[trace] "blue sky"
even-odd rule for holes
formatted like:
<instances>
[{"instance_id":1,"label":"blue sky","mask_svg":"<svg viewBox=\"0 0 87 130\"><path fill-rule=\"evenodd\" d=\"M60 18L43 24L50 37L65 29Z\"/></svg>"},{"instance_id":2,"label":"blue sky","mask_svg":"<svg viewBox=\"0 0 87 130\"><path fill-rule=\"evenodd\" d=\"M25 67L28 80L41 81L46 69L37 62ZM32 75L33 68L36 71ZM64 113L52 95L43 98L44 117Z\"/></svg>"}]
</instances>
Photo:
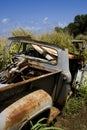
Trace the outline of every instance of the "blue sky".
<instances>
[{"instance_id":1,"label":"blue sky","mask_svg":"<svg viewBox=\"0 0 87 130\"><path fill-rule=\"evenodd\" d=\"M5 33L5 35L12 31L13 29L17 29L17 28L21 27L25 29L34 33L39 33L39 34L44 32L48 32L52 31L55 26L58 26L63 27L67 25L71 22L73 22L75 16L79 14L87 14L87 0L0 0L0 36L3 36Z\"/></svg>"}]
</instances>

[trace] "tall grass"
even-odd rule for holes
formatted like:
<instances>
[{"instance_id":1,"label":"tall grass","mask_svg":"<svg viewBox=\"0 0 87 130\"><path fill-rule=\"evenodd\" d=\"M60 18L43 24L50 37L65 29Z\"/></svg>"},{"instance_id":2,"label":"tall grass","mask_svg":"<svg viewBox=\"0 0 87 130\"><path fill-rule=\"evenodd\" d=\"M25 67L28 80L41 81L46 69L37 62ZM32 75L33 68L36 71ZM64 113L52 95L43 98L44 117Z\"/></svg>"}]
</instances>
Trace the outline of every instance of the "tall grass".
<instances>
[{"instance_id":1,"label":"tall grass","mask_svg":"<svg viewBox=\"0 0 87 130\"><path fill-rule=\"evenodd\" d=\"M22 28L21 27L17 29L12 31L12 36L15 36L13 37L18 36L26 36L31 39L31 38L35 38L35 35L33 33L26 31Z\"/></svg>"},{"instance_id":2,"label":"tall grass","mask_svg":"<svg viewBox=\"0 0 87 130\"><path fill-rule=\"evenodd\" d=\"M7 38L0 38L0 72L5 65L5 61L6 61L5 57L5 53L4 49L6 44Z\"/></svg>"},{"instance_id":3,"label":"tall grass","mask_svg":"<svg viewBox=\"0 0 87 130\"><path fill-rule=\"evenodd\" d=\"M43 41L44 41L58 45L59 45L63 48L67 48L71 51L73 51L73 44L72 46L71 41L72 37L69 35L63 32L55 33L57 32L53 32L50 34L46 33L38 36L37 39Z\"/></svg>"},{"instance_id":4,"label":"tall grass","mask_svg":"<svg viewBox=\"0 0 87 130\"><path fill-rule=\"evenodd\" d=\"M80 88L76 90L74 94L69 100L66 104L63 111L63 115L72 115L70 116L74 115L73 116L80 113L82 110L87 109L87 79L86 77L85 84L80 87Z\"/></svg>"},{"instance_id":5,"label":"tall grass","mask_svg":"<svg viewBox=\"0 0 87 130\"><path fill-rule=\"evenodd\" d=\"M0 38L0 55L4 54L3 53L4 47L5 47L7 38Z\"/></svg>"},{"instance_id":6,"label":"tall grass","mask_svg":"<svg viewBox=\"0 0 87 130\"><path fill-rule=\"evenodd\" d=\"M74 95L72 95L72 97L66 102L65 107L64 107L60 118L59 116L58 119L56 120L58 120L55 124L55 126L59 126L59 127L64 129L65 130L87 130L87 80L86 80L84 85L83 85L76 91Z\"/></svg>"}]
</instances>

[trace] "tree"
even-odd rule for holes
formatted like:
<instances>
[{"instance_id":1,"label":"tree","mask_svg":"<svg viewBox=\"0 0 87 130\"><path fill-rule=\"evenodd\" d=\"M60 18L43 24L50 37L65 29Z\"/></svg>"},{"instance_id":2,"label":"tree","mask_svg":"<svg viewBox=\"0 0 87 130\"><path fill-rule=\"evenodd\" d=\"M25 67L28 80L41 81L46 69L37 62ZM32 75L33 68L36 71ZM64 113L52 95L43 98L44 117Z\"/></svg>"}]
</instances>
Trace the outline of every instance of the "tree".
<instances>
[{"instance_id":1,"label":"tree","mask_svg":"<svg viewBox=\"0 0 87 130\"><path fill-rule=\"evenodd\" d=\"M80 34L85 34L83 35L87 34L87 14L83 15L79 15L75 16L74 21L74 22L69 24L67 27L67 29L70 33L71 34L75 37L76 36Z\"/></svg>"},{"instance_id":2,"label":"tree","mask_svg":"<svg viewBox=\"0 0 87 130\"><path fill-rule=\"evenodd\" d=\"M54 30L54 31L58 33L63 31L63 29L59 27L55 27Z\"/></svg>"}]
</instances>

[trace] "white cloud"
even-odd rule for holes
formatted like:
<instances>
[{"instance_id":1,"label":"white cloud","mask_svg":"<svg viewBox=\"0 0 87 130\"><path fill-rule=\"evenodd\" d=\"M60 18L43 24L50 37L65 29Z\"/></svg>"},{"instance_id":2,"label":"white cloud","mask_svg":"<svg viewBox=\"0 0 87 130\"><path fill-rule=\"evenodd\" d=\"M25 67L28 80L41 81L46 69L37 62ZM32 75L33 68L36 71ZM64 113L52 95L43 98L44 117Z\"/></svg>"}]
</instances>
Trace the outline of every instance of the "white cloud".
<instances>
[{"instance_id":1,"label":"white cloud","mask_svg":"<svg viewBox=\"0 0 87 130\"><path fill-rule=\"evenodd\" d=\"M63 23L59 22L58 25L58 26L63 28L63 27L67 26L67 23Z\"/></svg>"},{"instance_id":2,"label":"white cloud","mask_svg":"<svg viewBox=\"0 0 87 130\"><path fill-rule=\"evenodd\" d=\"M43 19L43 23L46 24L48 20L48 17L46 17Z\"/></svg>"},{"instance_id":3,"label":"white cloud","mask_svg":"<svg viewBox=\"0 0 87 130\"><path fill-rule=\"evenodd\" d=\"M4 24L7 24L9 20L8 18L3 18L1 22Z\"/></svg>"},{"instance_id":4,"label":"white cloud","mask_svg":"<svg viewBox=\"0 0 87 130\"><path fill-rule=\"evenodd\" d=\"M41 30L41 27L36 27L32 26L30 27L26 26L25 28L24 26L25 30L26 30L34 32L37 32Z\"/></svg>"}]
</instances>

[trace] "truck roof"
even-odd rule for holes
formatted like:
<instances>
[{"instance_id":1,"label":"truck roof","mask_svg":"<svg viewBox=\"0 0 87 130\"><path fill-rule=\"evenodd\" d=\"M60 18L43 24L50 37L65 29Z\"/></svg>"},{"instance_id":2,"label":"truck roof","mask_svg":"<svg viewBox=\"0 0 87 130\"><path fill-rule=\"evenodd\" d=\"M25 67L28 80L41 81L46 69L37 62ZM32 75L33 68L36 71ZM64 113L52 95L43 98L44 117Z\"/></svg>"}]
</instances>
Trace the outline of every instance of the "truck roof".
<instances>
[{"instance_id":1,"label":"truck roof","mask_svg":"<svg viewBox=\"0 0 87 130\"><path fill-rule=\"evenodd\" d=\"M57 45L52 43L40 41L32 39L31 38L30 36L18 36L14 37L9 37L8 40L17 41L30 43L35 44L41 44L53 46L53 47L56 46L61 49L64 49L62 47L57 44Z\"/></svg>"}]
</instances>

